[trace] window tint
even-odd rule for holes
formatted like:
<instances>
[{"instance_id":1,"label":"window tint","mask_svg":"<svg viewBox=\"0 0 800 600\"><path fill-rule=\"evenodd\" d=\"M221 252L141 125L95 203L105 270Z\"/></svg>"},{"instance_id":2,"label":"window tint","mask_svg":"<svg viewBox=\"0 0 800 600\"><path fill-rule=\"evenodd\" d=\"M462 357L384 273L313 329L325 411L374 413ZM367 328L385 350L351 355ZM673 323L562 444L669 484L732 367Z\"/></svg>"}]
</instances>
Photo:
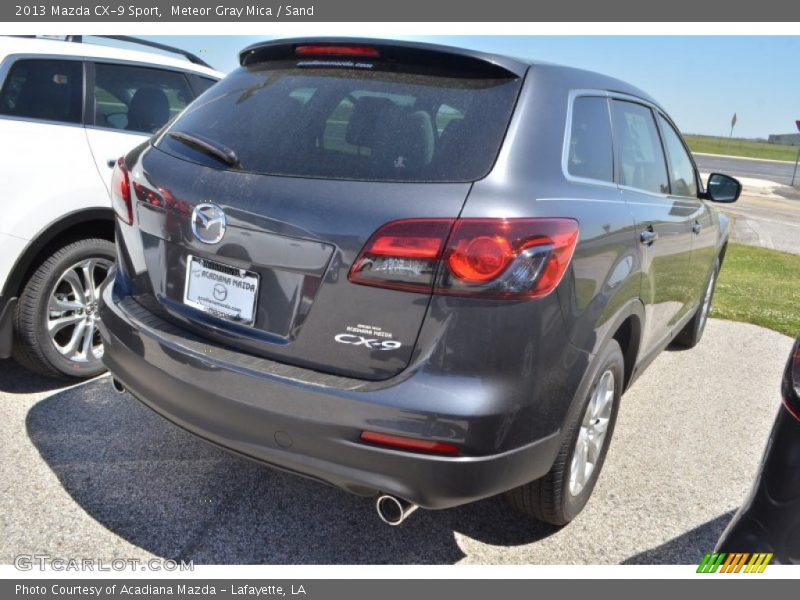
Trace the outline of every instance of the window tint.
<instances>
[{"instance_id":1,"label":"window tint","mask_svg":"<svg viewBox=\"0 0 800 600\"><path fill-rule=\"evenodd\" d=\"M174 124L173 129L216 141L236 152L243 171L277 175L377 181L470 181L483 177L493 165L505 132L519 87L519 79L511 77L485 79L433 73L405 73L393 65L392 71L296 68L270 64L240 69L212 88ZM166 135L158 141L160 149L219 169L225 166Z\"/></svg>"},{"instance_id":2,"label":"window tint","mask_svg":"<svg viewBox=\"0 0 800 600\"><path fill-rule=\"evenodd\" d=\"M619 184L659 194L669 194L669 188L665 161L652 111L645 106L631 102L614 100L612 104L612 112L619 164Z\"/></svg>"},{"instance_id":3,"label":"window tint","mask_svg":"<svg viewBox=\"0 0 800 600\"><path fill-rule=\"evenodd\" d=\"M659 121L666 150L670 171L670 181L672 194L683 196L697 197L697 183L693 164L679 136L670 123L659 114Z\"/></svg>"},{"instance_id":4,"label":"window tint","mask_svg":"<svg viewBox=\"0 0 800 600\"><path fill-rule=\"evenodd\" d=\"M604 181L613 182L613 149L607 99L599 97L578 97L573 102L568 155L568 172L573 176Z\"/></svg>"},{"instance_id":5,"label":"window tint","mask_svg":"<svg viewBox=\"0 0 800 600\"><path fill-rule=\"evenodd\" d=\"M181 73L157 69L110 64L97 64L95 70L95 124L99 126L144 133L153 133L159 129L178 113L193 99L185 77Z\"/></svg>"},{"instance_id":6,"label":"window tint","mask_svg":"<svg viewBox=\"0 0 800 600\"><path fill-rule=\"evenodd\" d=\"M195 84L195 89L198 95L202 94L215 84L218 81L205 77L199 76L195 76L194 80Z\"/></svg>"},{"instance_id":7,"label":"window tint","mask_svg":"<svg viewBox=\"0 0 800 600\"><path fill-rule=\"evenodd\" d=\"M81 61L31 59L17 61L12 66L0 93L0 114L21 117L50 120L68 123L80 123L82 119L82 65Z\"/></svg>"}]
</instances>

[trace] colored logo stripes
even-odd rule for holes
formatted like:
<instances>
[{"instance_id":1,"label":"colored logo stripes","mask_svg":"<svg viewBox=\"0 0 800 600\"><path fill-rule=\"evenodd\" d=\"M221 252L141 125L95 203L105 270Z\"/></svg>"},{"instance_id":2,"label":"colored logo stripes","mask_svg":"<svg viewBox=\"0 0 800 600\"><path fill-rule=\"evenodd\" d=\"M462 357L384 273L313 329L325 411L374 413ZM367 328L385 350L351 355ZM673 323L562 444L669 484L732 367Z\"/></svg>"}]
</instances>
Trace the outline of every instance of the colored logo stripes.
<instances>
[{"instance_id":1,"label":"colored logo stripes","mask_svg":"<svg viewBox=\"0 0 800 600\"><path fill-rule=\"evenodd\" d=\"M763 573L769 563L773 557L773 553L707 553L698 567L696 573Z\"/></svg>"}]
</instances>

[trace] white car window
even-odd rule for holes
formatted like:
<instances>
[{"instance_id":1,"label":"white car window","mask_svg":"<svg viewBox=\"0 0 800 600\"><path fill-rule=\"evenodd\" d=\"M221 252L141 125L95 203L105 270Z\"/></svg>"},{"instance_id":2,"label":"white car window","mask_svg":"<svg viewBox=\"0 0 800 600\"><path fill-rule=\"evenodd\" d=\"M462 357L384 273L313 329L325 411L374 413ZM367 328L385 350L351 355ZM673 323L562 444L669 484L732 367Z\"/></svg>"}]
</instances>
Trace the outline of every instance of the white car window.
<instances>
[{"instance_id":1,"label":"white car window","mask_svg":"<svg viewBox=\"0 0 800 600\"><path fill-rule=\"evenodd\" d=\"M17 117L45 120L68 123L80 123L82 119L82 107L83 73L82 62L75 60L24 59L15 62L11 68L0 93L0 114Z\"/></svg>"},{"instance_id":2,"label":"white car window","mask_svg":"<svg viewBox=\"0 0 800 600\"><path fill-rule=\"evenodd\" d=\"M95 122L97 126L143 133L153 133L159 129L184 108L193 98L185 76L177 72L159 69L111 64L97 64L95 68Z\"/></svg>"}]
</instances>

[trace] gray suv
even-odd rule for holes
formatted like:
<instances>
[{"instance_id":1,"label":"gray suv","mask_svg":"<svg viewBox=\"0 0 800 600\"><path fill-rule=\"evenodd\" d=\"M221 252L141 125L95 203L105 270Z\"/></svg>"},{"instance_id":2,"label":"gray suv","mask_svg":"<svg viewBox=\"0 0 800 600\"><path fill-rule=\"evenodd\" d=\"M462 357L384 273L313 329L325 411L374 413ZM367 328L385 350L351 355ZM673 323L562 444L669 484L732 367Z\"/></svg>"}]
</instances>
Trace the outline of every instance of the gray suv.
<instances>
[{"instance_id":1,"label":"gray suv","mask_svg":"<svg viewBox=\"0 0 800 600\"><path fill-rule=\"evenodd\" d=\"M417 508L443 509L506 492L512 506L548 523L566 524L584 508L601 471L622 394L655 356L671 342L693 347L702 335L728 236L728 221L706 201L734 202L741 190L737 180L714 173L705 190L678 130L655 100L626 83L590 72L440 46L379 40L324 38L272 41L248 47L240 55L241 67L195 101L175 122L120 160L114 173L112 195L117 217L118 265L103 288L101 307L104 360L119 391L125 390L180 427L232 451L376 500L379 516L396 525Z\"/></svg>"}]
</instances>

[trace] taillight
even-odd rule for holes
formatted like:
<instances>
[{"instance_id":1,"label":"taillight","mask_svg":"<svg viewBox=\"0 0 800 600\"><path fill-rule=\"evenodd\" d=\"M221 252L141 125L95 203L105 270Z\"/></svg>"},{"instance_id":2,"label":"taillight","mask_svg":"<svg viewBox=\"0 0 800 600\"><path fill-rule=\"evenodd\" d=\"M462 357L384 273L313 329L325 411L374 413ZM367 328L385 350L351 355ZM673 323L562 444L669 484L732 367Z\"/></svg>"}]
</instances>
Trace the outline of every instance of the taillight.
<instances>
[{"instance_id":1,"label":"taillight","mask_svg":"<svg viewBox=\"0 0 800 600\"><path fill-rule=\"evenodd\" d=\"M454 295L476 295L503 298L525 297L529 298L548 295L561 280L571 259L578 236L578 224L575 220L559 218L525 219L460 219L456 221L443 256L444 268L440 272L435 288L436 293Z\"/></svg>"},{"instance_id":2,"label":"taillight","mask_svg":"<svg viewBox=\"0 0 800 600\"><path fill-rule=\"evenodd\" d=\"M300 45L295 48L295 55L300 56L343 56L358 57L379 58L379 53L375 47L356 45L335 45L313 44L311 45Z\"/></svg>"},{"instance_id":3,"label":"taillight","mask_svg":"<svg viewBox=\"0 0 800 600\"><path fill-rule=\"evenodd\" d=\"M453 219L411 219L391 222L378 229L370 238L353 264L349 273L349 280L355 283L388 288L429 293L432 287L437 266L446 240L453 223Z\"/></svg>"},{"instance_id":4,"label":"taillight","mask_svg":"<svg viewBox=\"0 0 800 600\"><path fill-rule=\"evenodd\" d=\"M129 225L133 225L133 210L130 186L130 181L128 171L123 158L119 158L114 168L111 183L111 193L112 205L117 216L120 220Z\"/></svg>"},{"instance_id":5,"label":"taillight","mask_svg":"<svg viewBox=\"0 0 800 600\"><path fill-rule=\"evenodd\" d=\"M395 221L384 225L370 238L351 268L349 278L354 283L410 291L450 295L513 299L539 297L549 293L558 285L570 262L578 237L578 224L574 219L556 218L531 218L527 219L418 219Z\"/></svg>"},{"instance_id":6,"label":"taillight","mask_svg":"<svg viewBox=\"0 0 800 600\"><path fill-rule=\"evenodd\" d=\"M782 394L784 404L787 409L796 419L800 420L800 338L797 338L787 364L782 381Z\"/></svg>"},{"instance_id":7,"label":"taillight","mask_svg":"<svg viewBox=\"0 0 800 600\"><path fill-rule=\"evenodd\" d=\"M507 266L509 262L513 259L514 255L507 239L501 236L484 235L473 238L462 238L450 251L447 264L454 276L460 280L474 283L491 281L497 277Z\"/></svg>"}]
</instances>

